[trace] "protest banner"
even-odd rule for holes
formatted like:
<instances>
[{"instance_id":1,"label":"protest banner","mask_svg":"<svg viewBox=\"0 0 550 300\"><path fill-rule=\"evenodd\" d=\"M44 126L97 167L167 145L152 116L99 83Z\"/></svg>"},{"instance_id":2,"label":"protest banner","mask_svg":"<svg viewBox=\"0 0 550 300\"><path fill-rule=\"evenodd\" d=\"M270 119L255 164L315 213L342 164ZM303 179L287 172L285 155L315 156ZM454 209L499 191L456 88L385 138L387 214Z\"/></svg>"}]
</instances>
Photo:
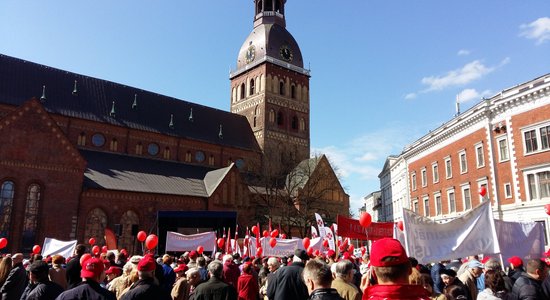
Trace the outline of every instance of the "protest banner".
<instances>
[{"instance_id":1,"label":"protest banner","mask_svg":"<svg viewBox=\"0 0 550 300\"><path fill-rule=\"evenodd\" d=\"M213 232L207 232L196 234L190 235L186 235L175 232L168 231L166 237L166 251L172 251L179 252L196 250L198 246L203 246L205 251L216 252L216 233L212 231Z\"/></svg>"},{"instance_id":2,"label":"protest banner","mask_svg":"<svg viewBox=\"0 0 550 300\"><path fill-rule=\"evenodd\" d=\"M509 222L498 220L494 220L500 248L503 260L504 261L513 256L517 256L523 259L530 259L539 258L544 251L545 244L543 223L533 222Z\"/></svg>"},{"instance_id":3,"label":"protest banner","mask_svg":"<svg viewBox=\"0 0 550 300\"><path fill-rule=\"evenodd\" d=\"M380 223L372 222L369 227L364 227L359 224L359 220L349 218L338 215L337 218L337 224L339 236L344 237L348 237L352 239L367 240L375 240L386 237L393 237L393 222L386 222Z\"/></svg>"},{"instance_id":4,"label":"protest banner","mask_svg":"<svg viewBox=\"0 0 550 300\"><path fill-rule=\"evenodd\" d=\"M45 238L44 245L43 243L41 255L45 257L57 254L62 256L65 258L71 257L73 254L77 244L77 240L69 241L65 241L59 240L52 238Z\"/></svg>"}]
</instances>

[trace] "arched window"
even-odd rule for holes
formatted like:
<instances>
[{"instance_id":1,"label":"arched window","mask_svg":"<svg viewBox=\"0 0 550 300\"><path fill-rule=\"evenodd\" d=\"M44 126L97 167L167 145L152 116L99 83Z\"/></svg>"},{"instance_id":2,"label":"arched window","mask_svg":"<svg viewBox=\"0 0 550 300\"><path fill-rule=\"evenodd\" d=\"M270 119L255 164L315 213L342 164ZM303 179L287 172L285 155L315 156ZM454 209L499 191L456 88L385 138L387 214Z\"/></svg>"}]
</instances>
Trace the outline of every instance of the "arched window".
<instances>
[{"instance_id":1,"label":"arched window","mask_svg":"<svg viewBox=\"0 0 550 300\"><path fill-rule=\"evenodd\" d=\"M245 97L246 90L245 85L244 83L241 84L240 93L240 99L244 99Z\"/></svg>"},{"instance_id":2,"label":"arched window","mask_svg":"<svg viewBox=\"0 0 550 300\"><path fill-rule=\"evenodd\" d=\"M141 155L143 151L143 147L141 142L138 142L136 145L136 151L135 151L137 155Z\"/></svg>"},{"instance_id":3,"label":"arched window","mask_svg":"<svg viewBox=\"0 0 550 300\"><path fill-rule=\"evenodd\" d=\"M104 230L107 225L107 215L103 210L99 208L95 208L89 212L86 219L86 223L85 238L90 238L92 237L96 239L96 244L101 245L105 244L104 235Z\"/></svg>"},{"instance_id":4,"label":"arched window","mask_svg":"<svg viewBox=\"0 0 550 300\"><path fill-rule=\"evenodd\" d=\"M279 94L284 96L285 92L284 94L285 85L283 81L281 80L279 83Z\"/></svg>"},{"instance_id":5,"label":"arched window","mask_svg":"<svg viewBox=\"0 0 550 300\"><path fill-rule=\"evenodd\" d=\"M284 125L284 119L283 114L280 110L277 114L277 125L282 126Z\"/></svg>"},{"instance_id":6,"label":"arched window","mask_svg":"<svg viewBox=\"0 0 550 300\"><path fill-rule=\"evenodd\" d=\"M28 189L27 194L25 211L23 221L23 227L22 248L25 250L30 250L35 244L36 233L38 222L38 217L39 207L41 195L41 187L37 184L31 184Z\"/></svg>"},{"instance_id":7,"label":"arched window","mask_svg":"<svg viewBox=\"0 0 550 300\"><path fill-rule=\"evenodd\" d=\"M0 192L0 236L8 238L10 232L9 232L11 220L11 216L13 203L15 186L12 181L3 181Z\"/></svg>"},{"instance_id":8,"label":"arched window","mask_svg":"<svg viewBox=\"0 0 550 300\"><path fill-rule=\"evenodd\" d=\"M212 166L213 165L215 164L215 160L214 155L210 155L209 159L208 160L208 164Z\"/></svg>"},{"instance_id":9,"label":"arched window","mask_svg":"<svg viewBox=\"0 0 550 300\"><path fill-rule=\"evenodd\" d=\"M77 144L77 145L81 146L85 146L86 144L86 134L83 132L82 131L78 137Z\"/></svg>"},{"instance_id":10,"label":"arched window","mask_svg":"<svg viewBox=\"0 0 550 300\"><path fill-rule=\"evenodd\" d=\"M164 150L163 154L163 158L166 159L170 159L170 148L168 147L167 146Z\"/></svg>"},{"instance_id":11,"label":"arched window","mask_svg":"<svg viewBox=\"0 0 550 300\"><path fill-rule=\"evenodd\" d=\"M300 120L300 131L305 131L306 128L304 127L306 127L305 120L306 119L302 118Z\"/></svg>"},{"instance_id":12,"label":"arched window","mask_svg":"<svg viewBox=\"0 0 550 300\"><path fill-rule=\"evenodd\" d=\"M297 116L293 116L292 120L291 127L293 130L297 130L298 128L298 118Z\"/></svg>"},{"instance_id":13,"label":"arched window","mask_svg":"<svg viewBox=\"0 0 550 300\"><path fill-rule=\"evenodd\" d=\"M295 85L291 85L291 97L292 99L296 99L296 87Z\"/></svg>"},{"instance_id":14,"label":"arched window","mask_svg":"<svg viewBox=\"0 0 550 300\"><path fill-rule=\"evenodd\" d=\"M250 81L250 88L249 95L253 95L255 92L255 81L256 80L252 79Z\"/></svg>"},{"instance_id":15,"label":"arched window","mask_svg":"<svg viewBox=\"0 0 550 300\"><path fill-rule=\"evenodd\" d=\"M139 218L136 212L129 210L124 213L121 218L120 223L122 226L122 231L118 241L118 248L121 249L123 248L131 252L129 253L135 252L133 248L134 244L134 237L132 234L132 226L139 226Z\"/></svg>"},{"instance_id":16,"label":"arched window","mask_svg":"<svg viewBox=\"0 0 550 300\"><path fill-rule=\"evenodd\" d=\"M116 138L113 138L111 141L110 146L110 150L113 151L117 151L118 147L118 143Z\"/></svg>"},{"instance_id":17,"label":"arched window","mask_svg":"<svg viewBox=\"0 0 550 300\"><path fill-rule=\"evenodd\" d=\"M275 121L275 113L273 109L272 108L269 112L269 121L270 123L274 123Z\"/></svg>"}]
</instances>

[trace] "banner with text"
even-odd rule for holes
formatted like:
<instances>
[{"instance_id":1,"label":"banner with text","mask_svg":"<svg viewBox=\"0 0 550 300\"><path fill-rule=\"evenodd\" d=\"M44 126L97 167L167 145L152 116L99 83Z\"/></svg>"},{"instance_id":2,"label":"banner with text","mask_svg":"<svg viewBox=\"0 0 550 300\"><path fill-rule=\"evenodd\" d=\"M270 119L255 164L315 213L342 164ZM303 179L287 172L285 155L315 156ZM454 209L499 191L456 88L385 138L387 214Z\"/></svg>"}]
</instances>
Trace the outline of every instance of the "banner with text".
<instances>
[{"instance_id":1,"label":"banner with text","mask_svg":"<svg viewBox=\"0 0 550 300\"><path fill-rule=\"evenodd\" d=\"M368 240L375 240L387 237L393 237L393 222L388 222L380 223L372 222L370 226L366 228L360 225L359 220L349 218L338 215L337 218L338 235L344 237L348 237L353 239Z\"/></svg>"},{"instance_id":2,"label":"banner with text","mask_svg":"<svg viewBox=\"0 0 550 300\"><path fill-rule=\"evenodd\" d=\"M263 252L262 256L268 257L272 256L277 257L287 256L293 254L294 254L295 249L304 249L302 239L298 238L286 239L276 239L277 243L276 243L275 247L270 247L269 242L270 238L263 238L263 236L260 240L260 244L262 248ZM322 240L320 237L310 239L310 247L315 250L323 251ZM256 240L253 236L250 239L250 253L255 256L257 248L256 245Z\"/></svg>"},{"instance_id":3,"label":"banner with text","mask_svg":"<svg viewBox=\"0 0 550 300\"><path fill-rule=\"evenodd\" d=\"M494 220L500 248L504 263L509 258L513 256L517 256L524 259L530 259L539 258L544 251L545 244L543 224L535 222L509 222L498 220Z\"/></svg>"},{"instance_id":4,"label":"banner with text","mask_svg":"<svg viewBox=\"0 0 550 300\"><path fill-rule=\"evenodd\" d=\"M404 228L406 239L406 248L409 256L415 257L419 262L423 264L473 255L480 254L491 254L500 253L500 251L491 209L489 201L486 201L471 211L447 223L441 224L419 215L414 212L407 209L403 209L404 215Z\"/></svg>"},{"instance_id":5,"label":"banner with text","mask_svg":"<svg viewBox=\"0 0 550 300\"><path fill-rule=\"evenodd\" d=\"M45 238L45 240L42 249L41 256L45 257L57 254L61 255L66 258L71 257L73 254L77 244L77 240L69 241L63 241L51 238Z\"/></svg>"},{"instance_id":6,"label":"banner with text","mask_svg":"<svg viewBox=\"0 0 550 300\"><path fill-rule=\"evenodd\" d=\"M208 232L190 235L186 235L175 232L168 231L166 238L166 251L175 251L179 252L196 250L198 246L203 246L204 251L216 252L216 232Z\"/></svg>"}]
</instances>

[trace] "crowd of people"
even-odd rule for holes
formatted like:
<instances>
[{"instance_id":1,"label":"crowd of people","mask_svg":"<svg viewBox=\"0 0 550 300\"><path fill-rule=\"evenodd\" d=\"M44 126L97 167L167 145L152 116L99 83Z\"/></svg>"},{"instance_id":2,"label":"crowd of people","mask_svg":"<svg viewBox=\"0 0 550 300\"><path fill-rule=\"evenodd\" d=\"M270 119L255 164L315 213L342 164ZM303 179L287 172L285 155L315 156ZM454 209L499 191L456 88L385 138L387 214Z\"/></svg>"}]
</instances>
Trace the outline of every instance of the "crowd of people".
<instances>
[{"instance_id":1,"label":"crowd of people","mask_svg":"<svg viewBox=\"0 0 550 300\"><path fill-rule=\"evenodd\" d=\"M457 259L423 266L407 255L399 240L384 238L373 243L370 253L357 258L346 253L340 257L333 250L313 257L304 250L297 249L294 254L287 257L241 257L237 254L214 253L210 256L194 251L187 252L179 256L165 255L156 258L151 254L129 256L126 251L109 252L98 255L89 254L85 245L77 245L73 256L66 259L59 255L44 257L33 255L27 260L22 253L3 256L0 262L0 292L2 300L69 299L115 299L130 300L134 299L185 300L279 300L298 299L325 300L393 299L438 300L550 299L549 258L523 260L517 256L507 259L509 272L505 272L500 261L494 258L473 256L463 260Z\"/></svg>"}]
</instances>

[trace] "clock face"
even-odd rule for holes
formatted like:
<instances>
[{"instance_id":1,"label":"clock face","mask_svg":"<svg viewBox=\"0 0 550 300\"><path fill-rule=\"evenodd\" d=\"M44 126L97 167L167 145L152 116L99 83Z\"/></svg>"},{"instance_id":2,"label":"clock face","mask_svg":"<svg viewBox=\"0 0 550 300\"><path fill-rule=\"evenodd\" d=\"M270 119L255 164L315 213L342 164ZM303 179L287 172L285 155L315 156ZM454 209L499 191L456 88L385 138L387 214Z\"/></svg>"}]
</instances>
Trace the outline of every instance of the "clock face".
<instances>
[{"instance_id":1,"label":"clock face","mask_svg":"<svg viewBox=\"0 0 550 300\"><path fill-rule=\"evenodd\" d=\"M291 50L288 45L282 45L280 49L280 55L282 59L289 62L292 61L293 57L293 54Z\"/></svg>"},{"instance_id":2,"label":"clock face","mask_svg":"<svg viewBox=\"0 0 550 300\"><path fill-rule=\"evenodd\" d=\"M253 61L254 61L255 57L255 49L254 45L250 45L248 49L247 48L246 57L246 62L249 63Z\"/></svg>"}]
</instances>

